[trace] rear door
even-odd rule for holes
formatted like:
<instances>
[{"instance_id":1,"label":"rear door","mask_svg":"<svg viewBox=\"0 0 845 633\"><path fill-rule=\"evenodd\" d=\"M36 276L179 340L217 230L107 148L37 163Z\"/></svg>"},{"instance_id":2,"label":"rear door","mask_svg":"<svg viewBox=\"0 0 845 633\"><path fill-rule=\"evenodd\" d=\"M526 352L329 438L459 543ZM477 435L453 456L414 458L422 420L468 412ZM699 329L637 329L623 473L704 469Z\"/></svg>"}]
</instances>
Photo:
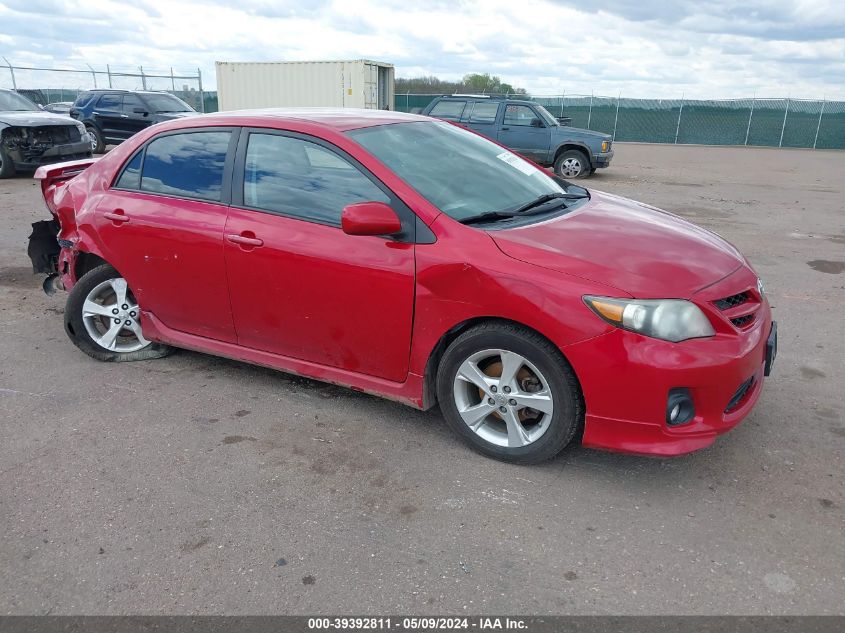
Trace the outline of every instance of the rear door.
<instances>
[{"instance_id":1,"label":"rear door","mask_svg":"<svg viewBox=\"0 0 845 633\"><path fill-rule=\"evenodd\" d=\"M235 173L232 204L225 230L225 254L233 314L239 345L394 381L402 381L407 377L415 286L414 240L374 236L349 236L340 229L342 207L361 201L382 201L394 207L413 238L413 214L371 174L344 152L314 137L256 128L241 137Z\"/></svg>"},{"instance_id":2,"label":"rear door","mask_svg":"<svg viewBox=\"0 0 845 633\"><path fill-rule=\"evenodd\" d=\"M159 135L137 151L124 167L113 186L99 199L94 217L95 231L101 240L107 258L127 280L144 312L151 312L169 328L194 335L236 343L229 299L223 251L223 234L230 198L232 161L238 132L231 128L198 128Z\"/></svg>"},{"instance_id":3,"label":"rear door","mask_svg":"<svg viewBox=\"0 0 845 633\"><path fill-rule=\"evenodd\" d=\"M481 101L469 102L467 107L463 114L462 121L469 128L493 140L497 140L498 133L497 124L497 120L499 108L501 102L484 100L486 101Z\"/></svg>"},{"instance_id":4,"label":"rear door","mask_svg":"<svg viewBox=\"0 0 845 633\"><path fill-rule=\"evenodd\" d=\"M549 154L551 139L551 131L531 106L520 104L506 104L498 139L500 143L531 160L540 161L546 161Z\"/></svg>"}]
</instances>

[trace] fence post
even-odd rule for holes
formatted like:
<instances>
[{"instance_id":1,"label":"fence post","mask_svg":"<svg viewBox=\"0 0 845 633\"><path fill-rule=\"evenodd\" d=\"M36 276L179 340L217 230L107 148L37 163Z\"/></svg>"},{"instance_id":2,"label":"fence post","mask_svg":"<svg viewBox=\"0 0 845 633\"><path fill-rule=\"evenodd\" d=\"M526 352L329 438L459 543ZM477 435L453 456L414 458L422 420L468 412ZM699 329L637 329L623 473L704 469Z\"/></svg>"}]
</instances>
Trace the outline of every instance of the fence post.
<instances>
[{"instance_id":1,"label":"fence post","mask_svg":"<svg viewBox=\"0 0 845 633\"><path fill-rule=\"evenodd\" d=\"M591 90L591 95L589 108L588 115L587 129L590 129L591 119L591 115L593 104L593 98L594 94Z\"/></svg>"},{"instance_id":2,"label":"fence post","mask_svg":"<svg viewBox=\"0 0 845 633\"><path fill-rule=\"evenodd\" d=\"M173 69L174 68L170 67L171 75L171 79L172 91L175 92L175 82Z\"/></svg>"},{"instance_id":3,"label":"fence post","mask_svg":"<svg viewBox=\"0 0 845 633\"><path fill-rule=\"evenodd\" d=\"M747 127L745 138L744 146L747 146L750 132L750 128L752 120L753 115L754 107L756 103L756 92L752 100Z\"/></svg>"},{"instance_id":4,"label":"fence post","mask_svg":"<svg viewBox=\"0 0 845 633\"><path fill-rule=\"evenodd\" d=\"M86 63L91 72L95 89L97 89L97 80L96 73L92 67L88 64Z\"/></svg>"},{"instance_id":5,"label":"fence post","mask_svg":"<svg viewBox=\"0 0 845 633\"><path fill-rule=\"evenodd\" d=\"M820 129L820 126L825 107L826 103L826 97L824 97L823 100L820 112L813 144L813 149L816 149L818 137Z\"/></svg>"},{"instance_id":6,"label":"fence post","mask_svg":"<svg viewBox=\"0 0 845 633\"><path fill-rule=\"evenodd\" d=\"M142 82L142 87L145 92L147 90L146 77L142 66L139 66L139 70L141 74Z\"/></svg>"},{"instance_id":7,"label":"fence post","mask_svg":"<svg viewBox=\"0 0 845 633\"><path fill-rule=\"evenodd\" d=\"M779 143L778 147L781 148L784 135L785 127L786 122L789 110L790 102L790 98L787 98L787 100L784 117L782 127Z\"/></svg>"},{"instance_id":8,"label":"fence post","mask_svg":"<svg viewBox=\"0 0 845 633\"><path fill-rule=\"evenodd\" d=\"M676 131L674 139L674 144L677 144L678 140L682 113L684 105L685 93L682 93L681 106L680 104L679 113L676 126Z\"/></svg>"},{"instance_id":9,"label":"fence post","mask_svg":"<svg viewBox=\"0 0 845 633\"><path fill-rule=\"evenodd\" d=\"M107 72L109 88L113 88L112 83L112 76L110 71L110 67L107 63Z\"/></svg>"},{"instance_id":10,"label":"fence post","mask_svg":"<svg viewBox=\"0 0 845 633\"><path fill-rule=\"evenodd\" d=\"M612 137L612 139L615 143L615 138L617 129L619 110L620 101L621 97L621 91L618 93L616 110L614 123L614 127Z\"/></svg>"},{"instance_id":11,"label":"fence post","mask_svg":"<svg viewBox=\"0 0 845 633\"><path fill-rule=\"evenodd\" d=\"M200 110L203 114L205 112L204 95L202 83L202 76L201 69L197 67L197 72L198 86L200 102Z\"/></svg>"},{"instance_id":12,"label":"fence post","mask_svg":"<svg viewBox=\"0 0 845 633\"><path fill-rule=\"evenodd\" d=\"M17 90L15 77L13 68L9 61L4 57L3 58L3 59L6 63L10 71L13 90Z\"/></svg>"}]
</instances>

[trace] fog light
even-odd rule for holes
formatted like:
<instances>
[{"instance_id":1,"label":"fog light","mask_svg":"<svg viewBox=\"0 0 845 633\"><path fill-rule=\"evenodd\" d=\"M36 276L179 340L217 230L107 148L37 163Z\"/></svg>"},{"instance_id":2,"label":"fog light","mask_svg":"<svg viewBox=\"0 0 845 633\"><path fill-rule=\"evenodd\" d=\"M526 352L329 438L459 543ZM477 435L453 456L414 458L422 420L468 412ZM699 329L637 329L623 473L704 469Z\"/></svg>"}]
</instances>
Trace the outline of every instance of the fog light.
<instances>
[{"instance_id":1,"label":"fog light","mask_svg":"<svg viewBox=\"0 0 845 633\"><path fill-rule=\"evenodd\" d=\"M666 412L666 423L671 426L675 426L689 422L695 417L694 405L692 399L689 389L685 388L674 388L669 391Z\"/></svg>"}]
</instances>

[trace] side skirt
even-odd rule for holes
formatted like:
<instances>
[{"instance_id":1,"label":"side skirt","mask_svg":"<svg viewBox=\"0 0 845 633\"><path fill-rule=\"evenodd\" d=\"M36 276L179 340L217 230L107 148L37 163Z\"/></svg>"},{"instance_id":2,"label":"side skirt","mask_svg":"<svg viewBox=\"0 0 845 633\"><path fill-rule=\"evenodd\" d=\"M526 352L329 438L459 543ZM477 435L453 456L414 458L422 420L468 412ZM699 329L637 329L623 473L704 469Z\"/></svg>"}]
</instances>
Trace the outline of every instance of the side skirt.
<instances>
[{"instance_id":1,"label":"side skirt","mask_svg":"<svg viewBox=\"0 0 845 633\"><path fill-rule=\"evenodd\" d=\"M278 370L283 372L305 377L393 400L419 409L423 409L423 378L410 372L405 382L399 383L353 372L259 350L241 347L237 345L189 334L168 328L150 312L143 311L142 325L144 336L149 340L163 343L177 347L214 355Z\"/></svg>"}]
</instances>

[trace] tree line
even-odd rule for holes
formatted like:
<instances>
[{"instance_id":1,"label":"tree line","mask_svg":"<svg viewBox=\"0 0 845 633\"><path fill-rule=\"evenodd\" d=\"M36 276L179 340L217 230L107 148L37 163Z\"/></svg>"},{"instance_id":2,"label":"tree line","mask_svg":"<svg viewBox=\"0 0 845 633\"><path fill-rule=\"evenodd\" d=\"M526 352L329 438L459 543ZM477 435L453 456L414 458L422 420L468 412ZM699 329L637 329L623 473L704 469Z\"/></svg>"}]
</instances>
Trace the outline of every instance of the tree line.
<instances>
[{"instance_id":1,"label":"tree line","mask_svg":"<svg viewBox=\"0 0 845 633\"><path fill-rule=\"evenodd\" d=\"M412 78L396 78L395 83L395 94L409 93L416 94L451 94L455 93L506 94L517 94L524 95L528 93L524 88L516 87L503 81L497 76L492 76L488 73L471 73L464 76L461 81L456 82L443 80L433 76L427 76Z\"/></svg>"}]
</instances>

